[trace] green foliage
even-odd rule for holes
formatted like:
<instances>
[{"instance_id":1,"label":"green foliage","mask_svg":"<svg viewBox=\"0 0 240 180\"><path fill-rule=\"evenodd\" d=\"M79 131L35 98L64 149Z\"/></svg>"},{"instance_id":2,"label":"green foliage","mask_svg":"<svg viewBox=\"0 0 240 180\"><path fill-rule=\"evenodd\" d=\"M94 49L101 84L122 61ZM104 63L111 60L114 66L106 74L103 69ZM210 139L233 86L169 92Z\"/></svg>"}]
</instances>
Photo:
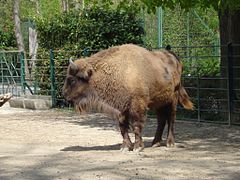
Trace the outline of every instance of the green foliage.
<instances>
[{"instance_id":1,"label":"green foliage","mask_svg":"<svg viewBox=\"0 0 240 180\"><path fill-rule=\"evenodd\" d=\"M38 31L38 35L40 42L40 46L44 48L65 48L74 50L75 49L83 49L87 47L91 49L104 49L114 45L128 43L143 44L142 38L144 31L142 27L141 20L136 17L133 11L125 12L121 12L118 10L108 9L104 9L97 7L90 9L85 9L80 15L78 12L74 11L56 16L52 19L50 21L46 20L39 21L37 25Z\"/></svg>"},{"instance_id":2,"label":"green foliage","mask_svg":"<svg viewBox=\"0 0 240 180\"><path fill-rule=\"evenodd\" d=\"M203 12L199 9L196 9L189 12L185 12L177 5L173 10L166 8L163 12L162 18L163 22L162 30L163 34L161 34L163 41L163 47L169 44L172 46L186 46L215 45L219 45L218 39L219 39L218 17L216 11L212 9L209 9ZM157 39L158 35L157 28L157 21L158 23L157 15L151 14L147 14L145 17L146 44L150 48L157 48Z\"/></svg>"},{"instance_id":3,"label":"green foliage","mask_svg":"<svg viewBox=\"0 0 240 180\"><path fill-rule=\"evenodd\" d=\"M14 32L12 31L13 27L12 24L8 24L10 25L6 25L3 27L2 28L0 24L0 49L7 49L11 48L16 47L16 43L15 36Z\"/></svg>"},{"instance_id":4,"label":"green foliage","mask_svg":"<svg viewBox=\"0 0 240 180\"><path fill-rule=\"evenodd\" d=\"M22 19L30 19L35 20L44 18L45 19L50 19L56 15L60 14L61 12L61 0L38 0L38 4L37 6L36 0L23 0L25 1L21 1L20 8L20 14Z\"/></svg>"},{"instance_id":5,"label":"green foliage","mask_svg":"<svg viewBox=\"0 0 240 180\"><path fill-rule=\"evenodd\" d=\"M165 8L169 8L174 9L175 6L178 5L183 9L185 9L186 11L190 11L188 10L195 8L207 9L212 7L216 10L218 11L219 10L229 9L233 11L237 11L240 10L240 1L238 0L223 0L225 1L219 0L210 0L212 1L206 0L199 0L197 1L191 0L151 0L140 0L148 7L149 11L154 13L156 10L156 8L161 6Z\"/></svg>"},{"instance_id":6,"label":"green foliage","mask_svg":"<svg viewBox=\"0 0 240 180\"><path fill-rule=\"evenodd\" d=\"M184 70L183 75L187 76L204 77L213 77L220 76L220 60L215 58L210 58L212 59L206 58L208 59L199 60L195 59L191 61L187 60L183 61L184 66Z\"/></svg>"},{"instance_id":7,"label":"green foliage","mask_svg":"<svg viewBox=\"0 0 240 180\"><path fill-rule=\"evenodd\" d=\"M12 7L13 5L12 0L0 0L0 49L10 49L16 47L16 43L14 31L14 27L12 17Z\"/></svg>"}]
</instances>

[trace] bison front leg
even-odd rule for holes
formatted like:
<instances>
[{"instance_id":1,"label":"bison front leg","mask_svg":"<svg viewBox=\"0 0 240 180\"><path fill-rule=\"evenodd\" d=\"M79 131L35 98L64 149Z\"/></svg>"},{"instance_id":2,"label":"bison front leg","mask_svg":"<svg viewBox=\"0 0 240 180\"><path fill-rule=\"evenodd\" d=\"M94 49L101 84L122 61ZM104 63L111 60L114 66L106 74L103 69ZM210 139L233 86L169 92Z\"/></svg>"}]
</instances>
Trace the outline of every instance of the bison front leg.
<instances>
[{"instance_id":1,"label":"bison front leg","mask_svg":"<svg viewBox=\"0 0 240 180\"><path fill-rule=\"evenodd\" d=\"M166 121L168 124L168 128L167 141L166 145L169 147L174 146L175 141L174 140L174 124L176 116L176 106L173 102L172 104L165 106L161 108L156 111L157 115L158 125L156 132L155 137L152 143L153 148L154 147L156 147L160 146L160 143L162 139L162 135L165 127Z\"/></svg>"},{"instance_id":2,"label":"bison front leg","mask_svg":"<svg viewBox=\"0 0 240 180\"><path fill-rule=\"evenodd\" d=\"M135 135L135 139L133 151L139 152L139 151L143 150L144 146L144 144L142 140L142 135L141 135L144 125L144 124L146 120L147 105L148 103L147 98L135 98L137 99L133 99L131 103L131 107L129 111L130 118L132 123L131 123L133 131Z\"/></svg>"},{"instance_id":3,"label":"bison front leg","mask_svg":"<svg viewBox=\"0 0 240 180\"><path fill-rule=\"evenodd\" d=\"M129 121L128 119L124 119L126 120L122 122L119 122L119 125L121 133L123 138L123 142L121 147L121 151L126 152L124 151L129 151L133 150L133 145L131 141L128 133L129 125Z\"/></svg>"},{"instance_id":4,"label":"bison front leg","mask_svg":"<svg viewBox=\"0 0 240 180\"><path fill-rule=\"evenodd\" d=\"M133 151L134 151L138 152L143 150L144 146L144 145L141 134L142 132L142 130L144 126L144 121L145 121L144 119L146 118L141 118L139 119L134 121L133 125L133 129L135 136L135 140L134 147Z\"/></svg>"}]
</instances>

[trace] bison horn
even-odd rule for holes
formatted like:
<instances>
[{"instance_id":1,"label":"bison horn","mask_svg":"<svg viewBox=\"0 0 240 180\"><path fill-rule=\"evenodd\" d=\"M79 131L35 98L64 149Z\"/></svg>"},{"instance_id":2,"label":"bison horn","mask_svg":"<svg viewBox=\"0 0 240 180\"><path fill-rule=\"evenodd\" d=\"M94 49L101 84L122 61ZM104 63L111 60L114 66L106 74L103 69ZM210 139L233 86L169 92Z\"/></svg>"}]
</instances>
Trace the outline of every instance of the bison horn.
<instances>
[{"instance_id":1,"label":"bison horn","mask_svg":"<svg viewBox=\"0 0 240 180\"><path fill-rule=\"evenodd\" d=\"M71 70L74 70L72 71L77 72L78 70L78 68L76 64L72 61L72 56L69 61L70 66Z\"/></svg>"}]
</instances>

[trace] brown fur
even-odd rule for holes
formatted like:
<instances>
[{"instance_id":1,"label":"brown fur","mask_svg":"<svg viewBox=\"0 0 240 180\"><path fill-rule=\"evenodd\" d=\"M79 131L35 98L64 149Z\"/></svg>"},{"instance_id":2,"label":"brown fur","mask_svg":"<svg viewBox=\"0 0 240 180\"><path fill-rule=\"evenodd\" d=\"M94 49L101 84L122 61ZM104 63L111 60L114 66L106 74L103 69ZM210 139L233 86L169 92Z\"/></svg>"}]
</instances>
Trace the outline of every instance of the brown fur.
<instances>
[{"instance_id":1,"label":"brown fur","mask_svg":"<svg viewBox=\"0 0 240 180\"><path fill-rule=\"evenodd\" d=\"M72 71L73 67L69 66L68 73L64 86L64 94L67 100L74 101L77 108L80 112L94 110L94 111L106 113L119 120L121 132L123 136L123 149L128 149L142 150L143 144L141 134L146 118L147 109L155 110L159 116L158 120L160 125L157 130L153 143L153 145L157 144L161 140L162 132L158 133L165 128L161 126L167 122L169 126L168 141L170 145L174 144L173 131L173 124L175 119L177 102L181 103L186 109L192 109L192 104L185 90L181 85L181 81L182 65L175 55L167 51L150 52L144 48L130 44L118 46L100 52L88 58L75 60L74 64L78 67L78 71ZM135 134L135 142L133 146L128 135L128 129L131 125ZM160 116L164 114L164 119Z\"/></svg>"}]
</instances>

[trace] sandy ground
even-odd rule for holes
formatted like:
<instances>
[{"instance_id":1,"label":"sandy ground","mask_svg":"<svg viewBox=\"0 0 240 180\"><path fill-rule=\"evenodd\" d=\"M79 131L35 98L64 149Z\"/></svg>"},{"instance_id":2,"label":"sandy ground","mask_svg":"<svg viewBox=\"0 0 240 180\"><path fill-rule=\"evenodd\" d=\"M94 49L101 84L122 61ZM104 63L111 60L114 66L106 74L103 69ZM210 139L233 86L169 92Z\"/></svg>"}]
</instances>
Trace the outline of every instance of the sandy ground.
<instances>
[{"instance_id":1,"label":"sandy ground","mask_svg":"<svg viewBox=\"0 0 240 180\"><path fill-rule=\"evenodd\" d=\"M76 180L85 179L89 180L94 179L105 179L110 180L121 179L145 179L149 180L154 179L225 179L240 179L240 127L229 127L221 125L189 123L187 122L176 122L176 146L172 148L168 148L164 146L155 148L150 147L156 128L156 119L150 119L145 128L143 136L146 148L140 153L129 152L123 153L119 151L121 141L122 141L117 123L99 114L79 116L69 111L58 110L42 111L35 111L10 108L6 105L0 109L0 179L3 180L48 180L57 179Z\"/></svg>"}]
</instances>

